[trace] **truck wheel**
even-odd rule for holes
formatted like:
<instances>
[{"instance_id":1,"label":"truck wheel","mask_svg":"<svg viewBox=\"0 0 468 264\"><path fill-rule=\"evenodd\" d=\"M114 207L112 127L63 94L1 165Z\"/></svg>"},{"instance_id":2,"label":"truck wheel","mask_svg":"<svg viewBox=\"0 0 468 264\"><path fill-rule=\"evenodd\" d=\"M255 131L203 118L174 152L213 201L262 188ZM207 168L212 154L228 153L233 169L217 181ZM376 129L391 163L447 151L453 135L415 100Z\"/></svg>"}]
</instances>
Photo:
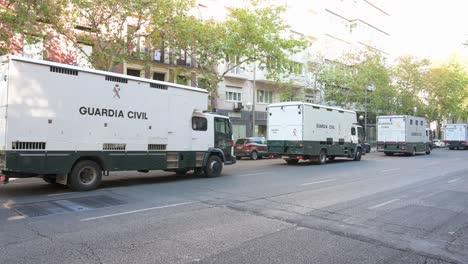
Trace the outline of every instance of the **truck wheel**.
<instances>
[{"instance_id":1,"label":"truck wheel","mask_svg":"<svg viewBox=\"0 0 468 264\"><path fill-rule=\"evenodd\" d=\"M297 159L285 159L286 163L291 165L294 164L298 164L299 160Z\"/></svg>"},{"instance_id":2,"label":"truck wheel","mask_svg":"<svg viewBox=\"0 0 468 264\"><path fill-rule=\"evenodd\" d=\"M213 155L208 158L208 159L206 167L204 168L205 176L209 178L211 178L220 176L221 172L223 168L223 164L221 160L218 156L214 155Z\"/></svg>"},{"instance_id":3,"label":"truck wheel","mask_svg":"<svg viewBox=\"0 0 468 264\"><path fill-rule=\"evenodd\" d=\"M416 148L414 148L410 155L413 156L417 155L416 154Z\"/></svg>"},{"instance_id":4,"label":"truck wheel","mask_svg":"<svg viewBox=\"0 0 468 264\"><path fill-rule=\"evenodd\" d=\"M253 151L250 155L251 160L257 160L258 158L258 153L255 151Z\"/></svg>"},{"instance_id":5,"label":"truck wheel","mask_svg":"<svg viewBox=\"0 0 468 264\"><path fill-rule=\"evenodd\" d=\"M453 147L449 147L449 150L453 150L454 148Z\"/></svg>"},{"instance_id":6,"label":"truck wheel","mask_svg":"<svg viewBox=\"0 0 468 264\"><path fill-rule=\"evenodd\" d=\"M431 153L431 149L432 148L428 147L427 146L425 154L428 155Z\"/></svg>"},{"instance_id":7,"label":"truck wheel","mask_svg":"<svg viewBox=\"0 0 468 264\"><path fill-rule=\"evenodd\" d=\"M96 162L89 160L85 160L77 163L73 168L69 176L68 181L68 186L72 189L76 191L89 191L97 188L101 182L102 176L102 170L100 166Z\"/></svg>"},{"instance_id":8,"label":"truck wheel","mask_svg":"<svg viewBox=\"0 0 468 264\"><path fill-rule=\"evenodd\" d=\"M360 149L358 149L355 155L353 160L356 161L360 161L362 157L362 150Z\"/></svg>"},{"instance_id":9,"label":"truck wheel","mask_svg":"<svg viewBox=\"0 0 468 264\"><path fill-rule=\"evenodd\" d=\"M325 164L327 159L327 155L325 150L323 149L322 149L319 154L318 161L320 165Z\"/></svg>"}]
</instances>

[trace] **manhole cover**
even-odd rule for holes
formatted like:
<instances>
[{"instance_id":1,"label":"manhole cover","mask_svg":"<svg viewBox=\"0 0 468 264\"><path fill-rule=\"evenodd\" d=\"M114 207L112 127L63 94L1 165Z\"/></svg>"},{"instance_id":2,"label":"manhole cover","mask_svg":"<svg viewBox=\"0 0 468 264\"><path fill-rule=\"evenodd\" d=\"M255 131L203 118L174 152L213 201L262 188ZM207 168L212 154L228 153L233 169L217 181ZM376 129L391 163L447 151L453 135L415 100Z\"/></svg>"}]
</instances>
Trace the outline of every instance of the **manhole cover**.
<instances>
[{"instance_id":1,"label":"manhole cover","mask_svg":"<svg viewBox=\"0 0 468 264\"><path fill-rule=\"evenodd\" d=\"M18 204L13 206L12 210L16 211L18 214L30 217L34 217L57 214L72 212L93 210L94 209L126 204L122 201L108 196L102 195L97 196L93 196L73 198L48 201L34 202L30 203Z\"/></svg>"}]
</instances>

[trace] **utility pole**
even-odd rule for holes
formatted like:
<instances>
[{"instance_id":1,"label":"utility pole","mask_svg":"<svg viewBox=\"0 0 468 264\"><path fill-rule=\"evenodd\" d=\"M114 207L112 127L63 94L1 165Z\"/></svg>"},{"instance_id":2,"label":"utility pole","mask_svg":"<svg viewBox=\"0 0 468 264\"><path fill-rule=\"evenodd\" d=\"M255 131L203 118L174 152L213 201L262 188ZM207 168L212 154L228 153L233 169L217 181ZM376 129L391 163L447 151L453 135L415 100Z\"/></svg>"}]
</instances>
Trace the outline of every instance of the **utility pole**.
<instances>
[{"instance_id":1,"label":"utility pole","mask_svg":"<svg viewBox=\"0 0 468 264\"><path fill-rule=\"evenodd\" d=\"M252 94L253 98L252 103L252 136L255 137L255 114L256 96L256 61L254 61L253 74L253 81Z\"/></svg>"}]
</instances>

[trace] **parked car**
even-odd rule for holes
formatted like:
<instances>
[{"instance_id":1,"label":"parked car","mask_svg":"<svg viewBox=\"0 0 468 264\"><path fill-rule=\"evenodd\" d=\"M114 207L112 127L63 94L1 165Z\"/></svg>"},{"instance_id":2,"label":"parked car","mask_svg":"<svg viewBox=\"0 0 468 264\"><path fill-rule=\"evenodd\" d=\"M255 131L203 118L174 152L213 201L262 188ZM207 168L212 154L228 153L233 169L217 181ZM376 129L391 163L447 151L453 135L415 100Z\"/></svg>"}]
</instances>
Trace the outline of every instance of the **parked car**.
<instances>
[{"instance_id":1,"label":"parked car","mask_svg":"<svg viewBox=\"0 0 468 264\"><path fill-rule=\"evenodd\" d=\"M438 140L433 140L433 144L435 148L441 148L445 147L445 142L441 140L437 139Z\"/></svg>"},{"instance_id":2,"label":"parked car","mask_svg":"<svg viewBox=\"0 0 468 264\"><path fill-rule=\"evenodd\" d=\"M253 160L260 159L265 156L267 156L267 148L266 139L263 137L252 137L248 138L240 138L235 142L234 149L234 153L238 160L243 157L248 157Z\"/></svg>"}]
</instances>

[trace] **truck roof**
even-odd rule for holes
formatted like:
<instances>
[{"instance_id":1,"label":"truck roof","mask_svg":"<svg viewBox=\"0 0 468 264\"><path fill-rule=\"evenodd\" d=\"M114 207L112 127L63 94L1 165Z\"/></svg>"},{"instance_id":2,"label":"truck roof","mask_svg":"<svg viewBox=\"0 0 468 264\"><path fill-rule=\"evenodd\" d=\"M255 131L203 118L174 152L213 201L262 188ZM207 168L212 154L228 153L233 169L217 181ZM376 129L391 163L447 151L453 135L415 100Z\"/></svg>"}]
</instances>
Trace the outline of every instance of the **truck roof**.
<instances>
[{"instance_id":1,"label":"truck roof","mask_svg":"<svg viewBox=\"0 0 468 264\"><path fill-rule=\"evenodd\" d=\"M273 103L268 105L267 108L272 107L290 106L301 105L305 105L322 108L326 109L330 109L352 113L357 113L354 111L348 110L340 108L327 106L323 105L309 103L297 101L293 101L291 102L287 102Z\"/></svg>"},{"instance_id":2,"label":"truck roof","mask_svg":"<svg viewBox=\"0 0 468 264\"><path fill-rule=\"evenodd\" d=\"M196 87L192 87L184 85L173 83L155 80L138 77L117 73L105 71L97 70L86 68L65 64L42 60L27 58L19 56L13 55L5 55L0 57L0 62L7 60L13 60L20 61L49 66L53 66L71 69L95 74L111 76L137 81L139 82L152 83L169 86L175 88L190 90L204 93L208 93L208 91L204 89Z\"/></svg>"},{"instance_id":3,"label":"truck roof","mask_svg":"<svg viewBox=\"0 0 468 264\"><path fill-rule=\"evenodd\" d=\"M377 116L377 118L405 118L409 117L416 118L425 118L423 117L414 116L408 115L388 115L384 116Z\"/></svg>"}]
</instances>

